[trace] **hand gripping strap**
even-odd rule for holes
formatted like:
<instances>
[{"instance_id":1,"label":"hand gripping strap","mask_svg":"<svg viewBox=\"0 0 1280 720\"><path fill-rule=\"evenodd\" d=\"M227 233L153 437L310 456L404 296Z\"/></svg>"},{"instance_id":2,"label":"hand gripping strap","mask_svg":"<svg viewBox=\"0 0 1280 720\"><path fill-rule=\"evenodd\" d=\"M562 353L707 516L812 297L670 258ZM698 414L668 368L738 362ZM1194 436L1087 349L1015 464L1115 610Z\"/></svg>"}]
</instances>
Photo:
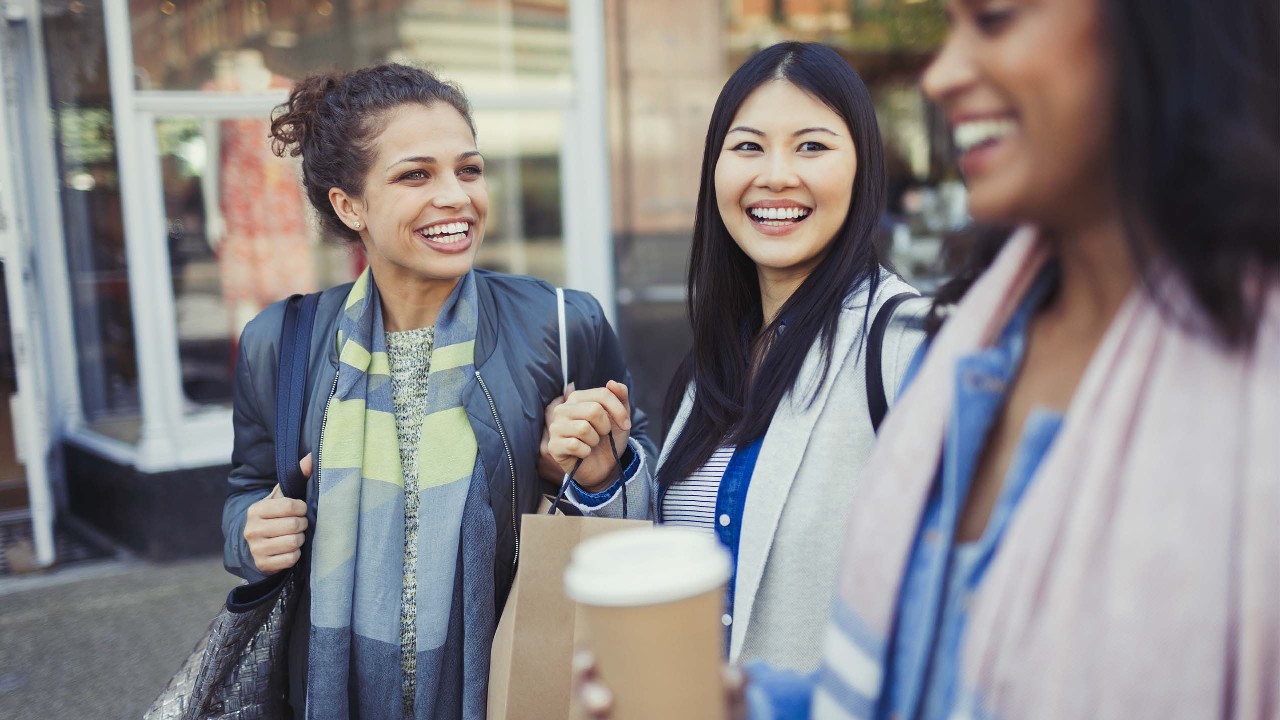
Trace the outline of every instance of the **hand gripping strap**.
<instances>
[{"instance_id":1,"label":"hand gripping strap","mask_svg":"<svg viewBox=\"0 0 1280 720\"><path fill-rule=\"evenodd\" d=\"M299 467L301 455L301 423L306 400L306 384L310 353L310 339L318 304L319 292L306 295L293 295L287 300L281 332L276 388L275 451L277 480L285 497L306 500L306 480Z\"/></svg>"},{"instance_id":2,"label":"hand gripping strap","mask_svg":"<svg viewBox=\"0 0 1280 720\"><path fill-rule=\"evenodd\" d=\"M569 381L568 359L569 352L567 337L567 330L565 304L565 297L563 288L557 287L556 291L560 357L562 376L562 392L568 389ZM561 502L569 485L583 462L580 458L575 463L571 471L563 475L561 487L547 514L554 514L561 506ZM611 432L608 437L610 446L620 478L625 486L618 491L622 493L622 510L624 519L628 517L627 497L625 483L625 472L621 464L620 457Z\"/></svg>"}]
</instances>

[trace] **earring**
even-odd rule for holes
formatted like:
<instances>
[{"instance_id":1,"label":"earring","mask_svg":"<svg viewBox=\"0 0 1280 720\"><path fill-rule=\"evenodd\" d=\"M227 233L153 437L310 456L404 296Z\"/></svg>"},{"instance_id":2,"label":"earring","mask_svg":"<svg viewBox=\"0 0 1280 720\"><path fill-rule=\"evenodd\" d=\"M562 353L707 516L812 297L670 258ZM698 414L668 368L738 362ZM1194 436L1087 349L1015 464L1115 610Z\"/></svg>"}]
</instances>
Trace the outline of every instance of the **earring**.
<instances>
[{"instance_id":1,"label":"earring","mask_svg":"<svg viewBox=\"0 0 1280 720\"><path fill-rule=\"evenodd\" d=\"M353 224L353 229L358 230L360 230L363 224L359 221L355 221Z\"/></svg>"}]
</instances>

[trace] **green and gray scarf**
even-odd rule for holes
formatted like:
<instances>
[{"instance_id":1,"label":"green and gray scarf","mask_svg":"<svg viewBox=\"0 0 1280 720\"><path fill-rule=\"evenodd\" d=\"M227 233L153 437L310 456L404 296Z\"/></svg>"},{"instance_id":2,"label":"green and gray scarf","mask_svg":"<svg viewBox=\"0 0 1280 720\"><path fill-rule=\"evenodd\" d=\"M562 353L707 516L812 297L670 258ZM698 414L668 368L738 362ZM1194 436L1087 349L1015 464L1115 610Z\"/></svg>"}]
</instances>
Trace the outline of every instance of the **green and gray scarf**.
<instances>
[{"instance_id":1,"label":"green and gray scarf","mask_svg":"<svg viewBox=\"0 0 1280 720\"><path fill-rule=\"evenodd\" d=\"M462 391L474 372L473 355L478 313L474 274L464 275L438 316L418 456L418 487L404 488L381 306L371 272L367 269L350 289L338 328L339 367L336 389L328 404L319 448L319 488L311 572L311 619L306 718L402 717L401 601L405 556L405 492L418 492L415 718L473 716L476 702L482 703L487 676L488 646L475 640L492 635L492 539L492 526L476 439L462 403Z\"/></svg>"}]
</instances>

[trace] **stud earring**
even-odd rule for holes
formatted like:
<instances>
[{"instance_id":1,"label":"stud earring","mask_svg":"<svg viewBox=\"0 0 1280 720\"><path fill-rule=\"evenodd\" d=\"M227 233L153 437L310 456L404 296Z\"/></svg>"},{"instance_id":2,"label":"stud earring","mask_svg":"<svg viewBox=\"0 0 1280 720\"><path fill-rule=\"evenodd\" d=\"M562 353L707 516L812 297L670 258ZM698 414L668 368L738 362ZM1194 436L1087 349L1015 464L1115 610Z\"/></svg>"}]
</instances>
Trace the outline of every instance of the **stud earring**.
<instances>
[{"instance_id":1,"label":"stud earring","mask_svg":"<svg viewBox=\"0 0 1280 720\"><path fill-rule=\"evenodd\" d=\"M355 221L353 224L353 229L358 230L360 230L363 224L359 221Z\"/></svg>"}]
</instances>

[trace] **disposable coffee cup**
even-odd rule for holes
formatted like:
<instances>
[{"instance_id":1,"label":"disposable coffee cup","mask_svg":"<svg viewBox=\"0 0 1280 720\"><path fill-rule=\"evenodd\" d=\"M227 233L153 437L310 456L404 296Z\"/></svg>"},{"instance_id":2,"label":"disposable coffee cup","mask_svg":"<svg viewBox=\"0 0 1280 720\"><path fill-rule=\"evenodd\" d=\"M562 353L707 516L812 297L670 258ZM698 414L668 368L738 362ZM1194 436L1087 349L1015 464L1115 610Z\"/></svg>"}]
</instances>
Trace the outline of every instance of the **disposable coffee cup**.
<instances>
[{"instance_id":1,"label":"disposable coffee cup","mask_svg":"<svg viewBox=\"0 0 1280 720\"><path fill-rule=\"evenodd\" d=\"M565 575L566 594L579 604L585 623L588 644L597 659L597 673L614 695L613 720L703 720L725 718L727 710L720 669L724 661L725 633L721 620L724 609L726 583L731 574L731 557L712 534L666 527L624 530L592 538L577 546Z\"/></svg>"}]
</instances>

